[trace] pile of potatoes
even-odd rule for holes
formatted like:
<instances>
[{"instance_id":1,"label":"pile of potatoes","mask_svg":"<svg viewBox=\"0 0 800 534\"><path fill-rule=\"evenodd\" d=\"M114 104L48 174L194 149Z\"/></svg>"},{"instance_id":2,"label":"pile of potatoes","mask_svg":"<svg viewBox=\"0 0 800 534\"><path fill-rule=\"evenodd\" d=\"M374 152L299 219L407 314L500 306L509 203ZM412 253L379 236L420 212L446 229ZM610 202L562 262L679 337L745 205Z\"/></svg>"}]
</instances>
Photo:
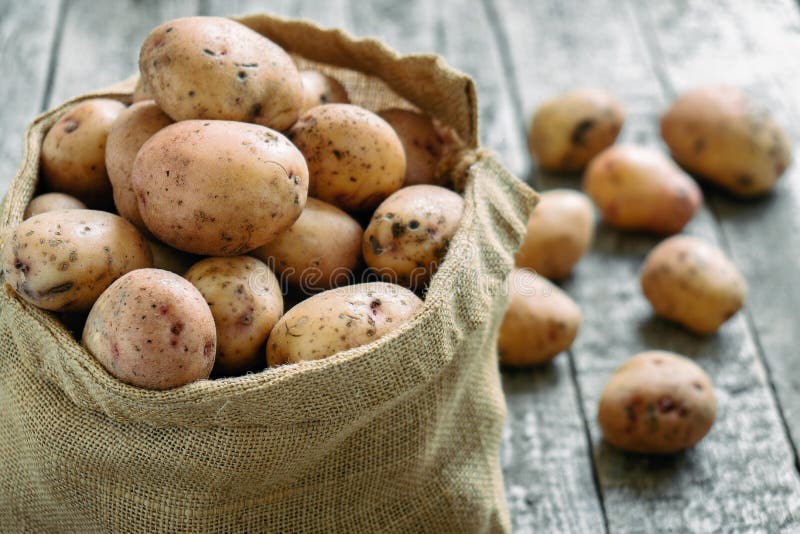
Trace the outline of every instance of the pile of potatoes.
<instances>
[{"instance_id":1,"label":"pile of potatoes","mask_svg":"<svg viewBox=\"0 0 800 534\"><path fill-rule=\"evenodd\" d=\"M540 168L554 172L583 172L582 191L554 190L544 192L529 221L525 240L515 259L517 268L508 279L510 305L501 327L498 348L502 365L526 366L544 363L571 346L581 322L581 311L565 292L549 282L566 279L591 246L595 225L595 208L607 225L623 231L637 231L668 237L654 248L645 259L640 275L641 290L656 314L700 336L713 334L745 305L746 283L731 260L717 247L695 236L678 235L702 206L703 193L689 172L739 198L757 197L768 192L788 166L792 156L787 135L766 111L755 106L740 89L715 85L687 91L661 117L661 134L673 159L655 149L629 144L614 145L624 123L624 108L610 93L592 89L576 90L547 101L536 110L530 125L528 145ZM711 429L717 409L711 381L699 366L680 355L653 350L634 356L614 373L600 397L598 419L606 441L622 449L642 453L672 453L694 445Z\"/></svg>"},{"instance_id":2,"label":"pile of potatoes","mask_svg":"<svg viewBox=\"0 0 800 534\"><path fill-rule=\"evenodd\" d=\"M445 187L436 168L448 152L462 149L454 133L424 113L408 109L386 109L377 113L349 103L347 91L340 81L318 71L300 71L283 48L235 21L212 16L175 19L153 29L142 45L139 61L140 77L130 106L102 97L83 101L68 110L47 132L41 152L41 194L31 201L20 224L7 239L1 255L5 281L24 301L60 314L67 324L78 326L84 346L111 375L131 385L154 390L170 389L213 376L232 376L274 366L324 358L347 349L372 342L411 320L422 307L421 295L446 253L463 214L463 198ZM371 281L356 285L359 275Z\"/></svg>"}]
</instances>

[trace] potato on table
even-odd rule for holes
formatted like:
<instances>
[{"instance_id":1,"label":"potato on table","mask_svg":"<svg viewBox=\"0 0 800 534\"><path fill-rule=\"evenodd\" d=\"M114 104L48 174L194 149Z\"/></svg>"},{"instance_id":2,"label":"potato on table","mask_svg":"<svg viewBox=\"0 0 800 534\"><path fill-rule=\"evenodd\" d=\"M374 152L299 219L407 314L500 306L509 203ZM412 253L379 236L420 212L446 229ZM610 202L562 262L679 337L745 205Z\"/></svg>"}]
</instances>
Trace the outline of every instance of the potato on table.
<instances>
[{"instance_id":1,"label":"potato on table","mask_svg":"<svg viewBox=\"0 0 800 534\"><path fill-rule=\"evenodd\" d=\"M333 103L350 103L348 95L345 89L339 81L332 77L315 70L305 70L300 72L302 82L304 99L301 113L302 113L315 106Z\"/></svg>"},{"instance_id":2,"label":"potato on table","mask_svg":"<svg viewBox=\"0 0 800 534\"><path fill-rule=\"evenodd\" d=\"M645 231L660 234L672 234L680 232L700 208L703 198L701 190L693 180L667 157L654 149L632 145L617 145L607 149L592 160L584 176L583 189L591 197L606 222L619 229Z\"/></svg>"},{"instance_id":3,"label":"potato on table","mask_svg":"<svg viewBox=\"0 0 800 534\"><path fill-rule=\"evenodd\" d=\"M212 314L201 293L187 281L173 273L156 269L138 269L120 278L103 293L92 308L83 331L83 345L111 375L128 384L151 390L166 390L208 377L214 364L216 336Z\"/></svg>"},{"instance_id":4,"label":"potato on table","mask_svg":"<svg viewBox=\"0 0 800 534\"><path fill-rule=\"evenodd\" d=\"M379 116L388 122L393 128L402 142L406 158L406 169L404 186L423 184L442 185L437 182L437 167L445 151L446 141L436 127L432 119L426 114L406 109L393 108L379 111Z\"/></svg>"},{"instance_id":5,"label":"potato on table","mask_svg":"<svg viewBox=\"0 0 800 534\"><path fill-rule=\"evenodd\" d=\"M34 197L28 204L23 215L23 219L27 219L31 217L45 212L63 209L86 209L86 205L78 199L70 195L62 193L46 193Z\"/></svg>"},{"instance_id":6,"label":"potato on table","mask_svg":"<svg viewBox=\"0 0 800 534\"><path fill-rule=\"evenodd\" d=\"M719 249L701 239L690 236L675 236L664 241L654 248L647 257L641 271L641 286L656 315L676 322L696 334L712 334L744 305L746 284L736 267Z\"/></svg>"},{"instance_id":7,"label":"potato on table","mask_svg":"<svg viewBox=\"0 0 800 534\"><path fill-rule=\"evenodd\" d=\"M716 401L711 381L705 372L691 360L673 353L662 351L651 351L638 354L630 359L615 371L603 390L599 404L598 419L605 440L616 447L629 452L666 454L674 453L693 446L708 433L716 417Z\"/></svg>"}]
</instances>

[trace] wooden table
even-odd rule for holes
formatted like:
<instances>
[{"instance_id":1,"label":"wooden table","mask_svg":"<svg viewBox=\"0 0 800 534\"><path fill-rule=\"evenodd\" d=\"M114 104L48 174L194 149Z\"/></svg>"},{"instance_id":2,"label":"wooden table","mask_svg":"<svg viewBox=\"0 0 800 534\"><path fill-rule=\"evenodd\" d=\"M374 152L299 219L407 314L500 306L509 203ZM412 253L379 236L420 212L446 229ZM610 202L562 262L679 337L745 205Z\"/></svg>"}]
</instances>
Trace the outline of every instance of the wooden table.
<instances>
[{"instance_id":1,"label":"wooden table","mask_svg":"<svg viewBox=\"0 0 800 534\"><path fill-rule=\"evenodd\" d=\"M720 244L733 258L751 285L746 308L713 337L698 338L653 317L638 288L637 272L645 255L658 241L651 236L624 234L601 225L593 249L564 287L580 303L586 319L573 349L544 369L504 373L509 412L501 453L514 529L519 532L800 532L800 486L798 452L800 441L800 356L797 349L800 306L800 165L794 164L769 198L745 203L707 191L707 204L686 230ZM23 128L37 113L74 95L123 79L135 70L138 48L148 30L166 19L192 14L237 14L260 11L313 19L322 25L343 26L358 35L376 35L404 53L434 51L474 77L479 88L483 143L497 151L509 169L541 189L579 186L579 177L556 177L533 171L523 140L528 119L535 106L546 97L580 85L604 86L622 98L629 112L622 139L661 147L657 117L678 91L706 82L730 82L746 88L771 107L792 134L796 153L800 151L800 10L792 0L651 1L578 0L380 0L180 1L0 0L0 186L5 190L20 159ZM653 348L673 350L693 357L715 380L720 414L711 434L695 449L669 458L624 455L603 443L595 419L598 396L610 373L631 354Z\"/></svg>"}]
</instances>

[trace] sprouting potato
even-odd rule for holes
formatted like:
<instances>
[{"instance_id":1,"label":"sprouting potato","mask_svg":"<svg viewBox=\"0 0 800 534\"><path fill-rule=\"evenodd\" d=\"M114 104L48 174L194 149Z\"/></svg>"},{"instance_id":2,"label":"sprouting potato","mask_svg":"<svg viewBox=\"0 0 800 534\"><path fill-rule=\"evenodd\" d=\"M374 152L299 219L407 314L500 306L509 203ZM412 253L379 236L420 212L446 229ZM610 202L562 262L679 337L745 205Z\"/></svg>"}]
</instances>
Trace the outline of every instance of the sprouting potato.
<instances>
[{"instance_id":1,"label":"sprouting potato","mask_svg":"<svg viewBox=\"0 0 800 534\"><path fill-rule=\"evenodd\" d=\"M404 185L432 184L439 185L437 178L437 167L445 151L446 142L443 136L436 127L430 117L423 113L405 109L391 108L379 112L379 116L388 122L393 128L402 142L406 157L406 171Z\"/></svg>"},{"instance_id":2,"label":"sprouting potato","mask_svg":"<svg viewBox=\"0 0 800 534\"><path fill-rule=\"evenodd\" d=\"M62 193L47 193L37 196L32 199L27 206L22 219L27 219L31 217L45 212L63 209L86 209L86 205L75 197Z\"/></svg>"},{"instance_id":3,"label":"sprouting potato","mask_svg":"<svg viewBox=\"0 0 800 534\"><path fill-rule=\"evenodd\" d=\"M339 81L332 77L314 70L306 70L300 72L302 82L304 99L301 113L315 106L333 103L349 103L348 95L345 89Z\"/></svg>"}]
</instances>

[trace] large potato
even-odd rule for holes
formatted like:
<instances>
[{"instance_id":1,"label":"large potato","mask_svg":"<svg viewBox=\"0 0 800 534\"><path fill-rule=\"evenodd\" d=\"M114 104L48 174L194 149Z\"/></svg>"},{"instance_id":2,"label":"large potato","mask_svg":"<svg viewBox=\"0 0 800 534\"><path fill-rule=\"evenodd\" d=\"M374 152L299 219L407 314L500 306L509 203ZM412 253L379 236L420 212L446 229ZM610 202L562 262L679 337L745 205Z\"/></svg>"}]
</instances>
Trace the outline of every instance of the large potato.
<instances>
[{"instance_id":1,"label":"large potato","mask_svg":"<svg viewBox=\"0 0 800 534\"><path fill-rule=\"evenodd\" d=\"M303 90L300 76L290 56L281 48L265 37L230 19L215 17L185 17L166 22L151 31L141 48L139 63L143 83L160 107L175 121L194 119L216 119L251 122L279 130L285 130L297 120L303 103Z\"/></svg>"},{"instance_id":2,"label":"large potato","mask_svg":"<svg viewBox=\"0 0 800 534\"><path fill-rule=\"evenodd\" d=\"M646 231L661 234L672 234L680 232L701 206L703 197L701 190L691 178L669 159L654 149L631 145L618 145L605 150L590 163L583 180L583 189L593 200L604 219L611 225L621 229Z\"/></svg>"},{"instance_id":3,"label":"large potato","mask_svg":"<svg viewBox=\"0 0 800 534\"><path fill-rule=\"evenodd\" d=\"M183 121L164 128L151 137L141 148L134 163L133 183L138 199L139 211L148 229L162 241L178 249L202 255L227 256L238 255L266 244L294 223L305 205L308 186L308 169L301 153L281 134L263 126L229 121Z\"/></svg>"},{"instance_id":4,"label":"large potato","mask_svg":"<svg viewBox=\"0 0 800 534\"><path fill-rule=\"evenodd\" d=\"M368 110L350 104L329 104L312 108L304 114L288 133L289 137L305 156L311 178L309 189L310 195L349 211L371 209L403 185L406 167L403 147L396 133L388 123Z\"/></svg>"},{"instance_id":5,"label":"large potato","mask_svg":"<svg viewBox=\"0 0 800 534\"><path fill-rule=\"evenodd\" d=\"M41 308L54 311L87 311L103 291L115 280L130 271L152 266L152 258L148 246L136 228L123 218L106 212L80 209L67 209L46 212L32 217L20 223L4 244L2 261L5 281L24 299Z\"/></svg>"},{"instance_id":6,"label":"large potato","mask_svg":"<svg viewBox=\"0 0 800 534\"><path fill-rule=\"evenodd\" d=\"M78 198L91 206L105 205L110 202L111 188L105 165L105 150L107 137L113 123L117 117L126 107L116 100L106 99L91 99L82 102L67 112L50 128L43 141L41 152L42 177L48 189L69 194Z\"/></svg>"},{"instance_id":7,"label":"large potato","mask_svg":"<svg viewBox=\"0 0 800 534\"><path fill-rule=\"evenodd\" d=\"M351 216L334 206L313 198L308 198L305 208L295 223L271 242L253 251L252 255L271 265L280 276L291 283L308 291L327 289L350 282L361 257L362 228Z\"/></svg>"},{"instance_id":8,"label":"large potato","mask_svg":"<svg viewBox=\"0 0 800 534\"><path fill-rule=\"evenodd\" d=\"M599 405L598 420L606 441L623 450L640 453L673 453L691 447L703 438L711 428L716 416L716 401L711 381L700 367L687 358L666 351L651 351L638 354L627 361L613 374L603 390Z\"/></svg>"},{"instance_id":9,"label":"large potato","mask_svg":"<svg viewBox=\"0 0 800 534\"><path fill-rule=\"evenodd\" d=\"M422 113L405 109L393 108L379 112L379 116L388 122L394 129L402 143L406 158L406 169L404 185L431 184L442 185L437 182L437 167L445 151L445 140L436 127L430 117Z\"/></svg>"},{"instance_id":10,"label":"large potato","mask_svg":"<svg viewBox=\"0 0 800 534\"><path fill-rule=\"evenodd\" d=\"M581 311L577 305L567 294L544 278L524 269L514 269L511 273L506 285L510 298L510 303L500 328L498 342L498 351L501 364L515 367L537 365L545 363L571 346L577 334L582 318Z\"/></svg>"},{"instance_id":11,"label":"large potato","mask_svg":"<svg viewBox=\"0 0 800 534\"><path fill-rule=\"evenodd\" d=\"M134 104L121 112L113 124L107 138L105 160L109 178L112 185L114 202L118 213L142 230L147 230L139 212L137 197L132 184L132 169L138 151L151 136L173 122L151 99Z\"/></svg>"},{"instance_id":12,"label":"large potato","mask_svg":"<svg viewBox=\"0 0 800 534\"><path fill-rule=\"evenodd\" d=\"M700 334L712 334L744 305L746 283L733 263L716 247L698 238L689 236L675 236L660 243L647 257L641 272L641 285L643 292L657 315L679 323L691 331Z\"/></svg>"},{"instance_id":13,"label":"large potato","mask_svg":"<svg viewBox=\"0 0 800 534\"><path fill-rule=\"evenodd\" d=\"M430 185L416 185L403 188L393 194L378 207L364 233L362 251L367 265L385 278L413 288L418 288L426 284L436 271L448 248L450 242L457 229L463 213L464 202L461 196L446 188Z\"/></svg>"},{"instance_id":14,"label":"large potato","mask_svg":"<svg viewBox=\"0 0 800 534\"><path fill-rule=\"evenodd\" d=\"M37 196L32 199L27 206L22 219L27 219L35 215L46 212L63 209L85 209L86 205L75 197L62 193L47 193Z\"/></svg>"},{"instance_id":15,"label":"large potato","mask_svg":"<svg viewBox=\"0 0 800 534\"><path fill-rule=\"evenodd\" d=\"M263 262L248 256L207 258L197 263L187 271L185 278L201 292L209 306L216 326L217 342L215 372L226 375L240 374L263 366L263 355L264 345L272 329L283 313L283 299L279 282L271 270Z\"/></svg>"},{"instance_id":16,"label":"large potato","mask_svg":"<svg viewBox=\"0 0 800 534\"><path fill-rule=\"evenodd\" d=\"M304 98L301 112L304 112L313 107L331 103L349 103L348 95L345 89L339 81L332 77L313 70L306 70L300 72L302 82Z\"/></svg>"},{"instance_id":17,"label":"large potato","mask_svg":"<svg viewBox=\"0 0 800 534\"><path fill-rule=\"evenodd\" d=\"M661 118L661 134L676 161L691 172L695 173L736 195L749 197L761 195L769 191L788 166L791 159L791 144L785 132L766 111L758 107L739 89L726 86L710 86L687 91L679 97Z\"/></svg>"},{"instance_id":18,"label":"large potato","mask_svg":"<svg viewBox=\"0 0 800 534\"><path fill-rule=\"evenodd\" d=\"M582 170L595 155L615 142L624 122L624 111L620 103L611 95L604 91L593 89L581 89L566 93L542 103L533 116L528 137L528 148L535 157L540 167L547 170L562 172L574 172Z\"/></svg>"},{"instance_id":19,"label":"large potato","mask_svg":"<svg viewBox=\"0 0 800 534\"><path fill-rule=\"evenodd\" d=\"M213 367L216 343L214 320L208 306L199 291L187 281L175 274L157 269L138 269L120 278L103 293L92 308L83 331L83 344L88 350L109 373L123 382L146 389L157 390L169 389L208 377Z\"/></svg>"},{"instance_id":20,"label":"large potato","mask_svg":"<svg viewBox=\"0 0 800 534\"><path fill-rule=\"evenodd\" d=\"M569 276L573 268L589 249L593 238L595 223L594 209L587 196L577 191L561 189L548 191L540 194L540 200L529 219L525 238L515 258L516 266L533 270L540 275L553 280L559 280Z\"/></svg>"},{"instance_id":21,"label":"large potato","mask_svg":"<svg viewBox=\"0 0 800 534\"><path fill-rule=\"evenodd\" d=\"M372 342L411 319L422 306L422 301L406 288L388 283L374 282L337 288L320 293L298 304L286 313L275 326L267 342L267 361L270 366L324 358L344 350Z\"/></svg>"}]
</instances>

